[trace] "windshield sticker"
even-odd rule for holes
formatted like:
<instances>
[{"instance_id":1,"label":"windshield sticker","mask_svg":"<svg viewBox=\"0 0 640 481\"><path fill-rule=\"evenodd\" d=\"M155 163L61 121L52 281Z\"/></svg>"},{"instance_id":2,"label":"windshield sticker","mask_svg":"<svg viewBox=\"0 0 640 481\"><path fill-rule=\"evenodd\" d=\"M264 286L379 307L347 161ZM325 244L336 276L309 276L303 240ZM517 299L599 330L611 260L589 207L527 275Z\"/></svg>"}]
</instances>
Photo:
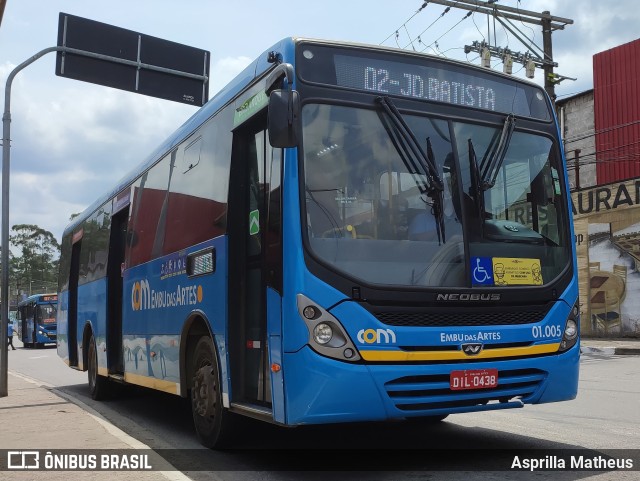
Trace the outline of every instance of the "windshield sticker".
<instances>
[{"instance_id":1,"label":"windshield sticker","mask_svg":"<svg viewBox=\"0 0 640 481\"><path fill-rule=\"evenodd\" d=\"M497 257L492 259L493 263L493 269L494 283L497 286L514 285L543 285L540 260L539 259L517 258L499 258Z\"/></svg>"},{"instance_id":2,"label":"windshield sticker","mask_svg":"<svg viewBox=\"0 0 640 481\"><path fill-rule=\"evenodd\" d=\"M260 91L247 100L234 111L234 128L238 126L268 105L268 97L264 91Z\"/></svg>"},{"instance_id":3,"label":"windshield sticker","mask_svg":"<svg viewBox=\"0 0 640 481\"><path fill-rule=\"evenodd\" d=\"M472 285L493 285L494 279L492 259L489 257L471 257Z\"/></svg>"},{"instance_id":4,"label":"windshield sticker","mask_svg":"<svg viewBox=\"0 0 640 481\"><path fill-rule=\"evenodd\" d=\"M249 213L249 234L252 235L256 235L258 234L260 230L259 217L259 210L254 210Z\"/></svg>"}]
</instances>

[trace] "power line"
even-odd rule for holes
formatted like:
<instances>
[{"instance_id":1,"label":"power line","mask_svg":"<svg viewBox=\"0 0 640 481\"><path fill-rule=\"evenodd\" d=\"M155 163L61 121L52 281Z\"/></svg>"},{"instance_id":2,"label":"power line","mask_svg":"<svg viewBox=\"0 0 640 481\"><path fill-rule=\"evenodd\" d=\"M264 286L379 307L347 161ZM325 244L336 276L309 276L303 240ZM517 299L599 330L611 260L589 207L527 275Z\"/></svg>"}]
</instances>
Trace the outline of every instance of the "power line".
<instances>
[{"instance_id":1,"label":"power line","mask_svg":"<svg viewBox=\"0 0 640 481\"><path fill-rule=\"evenodd\" d=\"M583 160L585 157L589 157L597 155L601 155L606 153L610 153L616 150L627 147L635 145L640 144L640 140L635 142L633 142L619 146L606 149L599 150L586 154L582 154L578 157ZM580 149L576 149L569 151L565 151L565 155L570 152L574 152ZM625 153L625 155L629 155L631 153ZM600 159L603 160L612 160L610 159ZM570 160L572 159L567 159Z\"/></svg>"},{"instance_id":2,"label":"power line","mask_svg":"<svg viewBox=\"0 0 640 481\"><path fill-rule=\"evenodd\" d=\"M637 121L633 121L623 124L621 124L596 131L592 133L584 135L579 137L575 137L567 139L564 139L564 144L571 143L582 140L604 133L634 125L639 124L640 120L635 120Z\"/></svg>"},{"instance_id":3,"label":"power line","mask_svg":"<svg viewBox=\"0 0 640 481\"><path fill-rule=\"evenodd\" d=\"M472 12L472 20L477 30L480 34L485 42L486 42L486 39L479 27L477 25L475 21L475 12ZM490 43L490 39L489 37L489 41Z\"/></svg>"},{"instance_id":4,"label":"power line","mask_svg":"<svg viewBox=\"0 0 640 481\"><path fill-rule=\"evenodd\" d=\"M421 38L422 35L437 22L447 13L449 12L451 7L448 7L444 9L444 10L435 20L416 37L416 40L420 43L422 43ZM412 44L412 40L410 44Z\"/></svg>"},{"instance_id":5,"label":"power line","mask_svg":"<svg viewBox=\"0 0 640 481\"><path fill-rule=\"evenodd\" d=\"M529 26L521 20L520 19L521 24L525 27L529 29L532 33L532 37L533 38L529 39L534 45L535 43L535 30ZM519 14L520 11L519 6L521 0L517 0L516 8Z\"/></svg>"},{"instance_id":6,"label":"power line","mask_svg":"<svg viewBox=\"0 0 640 481\"><path fill-rule=\"evenodd\" d=\"M443 37L446 35L455 28L463 21L467 18L472 15L473 12L470 11L460 20L444 33L433 42L422 50L423 51L430 47L436 43Z\"/></svg>"},{"instance_id":7,"label":"power line","mask_svg":"<svg viewBox=\"0 0 640 481\"><path fill-rule=\"evenodd\" d=\"M385 42L395 35L396 35L396 40L398 35L399 30L401 30L404 26L406 30L406 27L407 23L411 20L421 11L427 6L429 2L428 1L424 1L422 5L416 12L391 34L384 40L378 45L381 45L385 43Z\"/></svg>"}]
</instances>

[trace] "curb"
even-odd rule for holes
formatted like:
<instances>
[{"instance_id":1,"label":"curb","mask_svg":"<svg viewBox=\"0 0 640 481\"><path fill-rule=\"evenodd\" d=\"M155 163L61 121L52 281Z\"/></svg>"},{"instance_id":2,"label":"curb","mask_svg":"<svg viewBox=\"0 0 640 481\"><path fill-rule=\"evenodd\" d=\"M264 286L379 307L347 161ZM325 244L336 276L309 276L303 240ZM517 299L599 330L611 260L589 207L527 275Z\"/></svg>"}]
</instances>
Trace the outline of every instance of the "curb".
<instances>
[{"instance_id":1,"label":"curb","mask_svg":"<svg viewBox=\"0 0 640 481\"><path fill-rule=\"evenodd\" d=\"M579 351L583 354L591 354L610 355L614 355L616 348L614 347L597 347L581 346Z\"/></svg>"},{"instance_id":2,"label":"curb","mask_svg":"<svg viewBox=\"0 0 640 481\"><path fill-rule=\"evenodd\" d=\"M63 399L74 404L83 410L86 414L92 418L108 433L120 441L126 444L132 449L144 449L153 450L149 446L126 433L116 426L94 409L82 401L48 383L14 371L8 370L8 374L12 375L46 390ZM191 481L191 479L179 470L173 471L155 471L158 475L163 477L169 481ZM220 479L216 477L213 479Z\"/></svg>"},{"instance_id":3,"label":"curb","mask_svg":"<svg viewBox=\"0 0 640 481\"><path fill-rule=\"evenodd\" d=\"M616 347L615 350L615 354L618 355L640 355L640 348L622 347Z\"/></svg>"}]
</instances>

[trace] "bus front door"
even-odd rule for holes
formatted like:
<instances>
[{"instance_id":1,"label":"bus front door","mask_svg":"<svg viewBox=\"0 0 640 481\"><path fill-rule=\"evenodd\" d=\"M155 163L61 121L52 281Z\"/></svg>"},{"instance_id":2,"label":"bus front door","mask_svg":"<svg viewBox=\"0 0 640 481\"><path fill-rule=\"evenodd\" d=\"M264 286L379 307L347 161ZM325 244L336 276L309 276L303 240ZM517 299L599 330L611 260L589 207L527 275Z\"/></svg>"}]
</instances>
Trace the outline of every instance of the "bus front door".
<instances>
[{"instance_id":1,"label":"bus front door","mask_svg":"<svg viewBox=\"0 0 640 481\"><path fill-rule=\"evenodd\" d=\"M269 412L271 408L271 374L267 338L267 289L274 288L280 273L281 254L273 254L280 252L280 150L276 154L269 144L266 128L266 116L260 115L234 132L234 137L228 229L229 233L229 354L231 378L231 399L233 403L248 404L261 407ZM280 325L280 319L271 319L271 323Z\"/></svg>"},{"instance_id":2,"label":"bus front door","mask_svg":"<svg viewBox=\"0 0 640 481\"><path fill-rule=\"evenodd\" d=\"M78 325L78 291L79 279L80 257L82 239L75 242L72 246L71 262L70 266L69 287L68 322L67 338L69 354L69 366L78 366L78 337L77 333Z\"/></svg>"},{"instance_id":3,"label":"bus front door","mask_svg":"<svg viewBox=\"0 0 640 481\"><path fill-rule=\"evenodd\" d=\"M122 346L122 323L123 275L122 271L125 260L125 251L129 213L128 207L113 214L111 221L110 244L108 263L108 311L107 334L107 347L108 369L110 374L119 374L124 373L124 364Z\"/></svg>"}]
</instances>

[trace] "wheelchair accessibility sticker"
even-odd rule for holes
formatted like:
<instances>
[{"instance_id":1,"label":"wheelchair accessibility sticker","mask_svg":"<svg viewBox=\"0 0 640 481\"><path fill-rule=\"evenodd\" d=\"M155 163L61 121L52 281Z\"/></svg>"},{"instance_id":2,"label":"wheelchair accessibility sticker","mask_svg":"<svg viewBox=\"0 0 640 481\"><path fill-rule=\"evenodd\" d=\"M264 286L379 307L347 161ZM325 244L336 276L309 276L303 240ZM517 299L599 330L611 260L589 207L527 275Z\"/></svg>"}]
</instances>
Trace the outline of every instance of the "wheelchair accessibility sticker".
<instances>
[{"instance_id":1,"label":"wheelchair accessibility sticker","mask_svg":"<svg viewBox=\"0 0 640 481\"><path fill-rule=\"evenodd\" d=\"M488 257L471 257L472 285L493 285L494 283L493 265L492 258Z\"/></svg>"}]
</instances>

